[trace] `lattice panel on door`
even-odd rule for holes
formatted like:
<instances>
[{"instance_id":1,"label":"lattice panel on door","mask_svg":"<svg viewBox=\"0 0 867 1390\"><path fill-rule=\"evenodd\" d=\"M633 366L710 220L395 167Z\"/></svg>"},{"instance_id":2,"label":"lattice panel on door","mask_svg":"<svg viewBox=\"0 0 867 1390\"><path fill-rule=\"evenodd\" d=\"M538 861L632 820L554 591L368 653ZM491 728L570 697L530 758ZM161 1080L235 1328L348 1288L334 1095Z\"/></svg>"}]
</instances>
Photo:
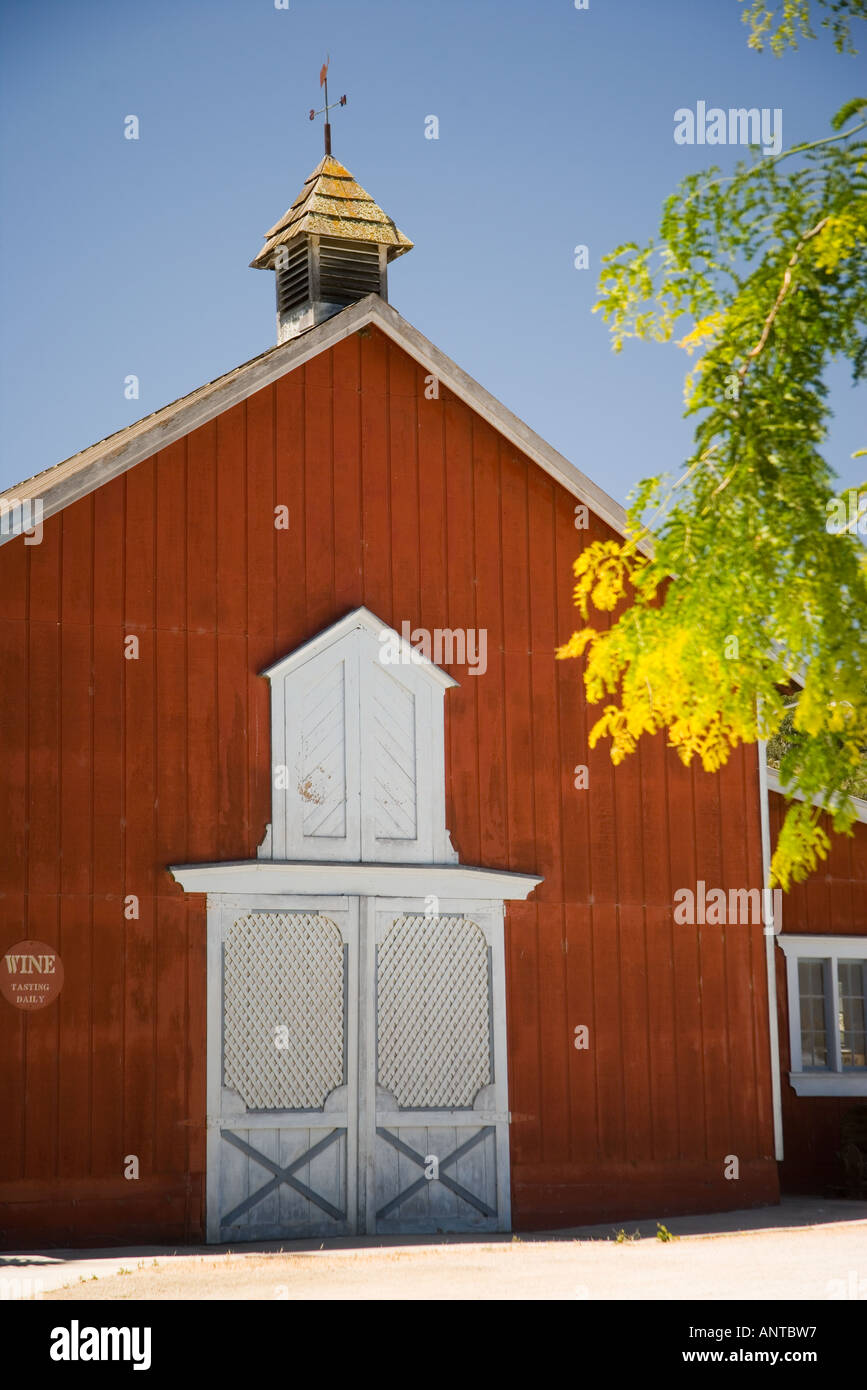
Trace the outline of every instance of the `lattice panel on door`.
<instances>
[{"instance_id":1,"label":"lattice panel on door","mask_svg":"<svg viewBox=\"0 0 867 1390\"><path fill-rule=\"evenodd\" d=\"M329 1093L344 1082L344 992L345 952L337 924L320 914L299 912L252 912L238 918L226 934L224 954L224 1084L237 1092L250 1110L321 1108Z\"/></svg>"},{"instance_id":2,"label":"lattice panel on door","mask_svg":"<svg viewBox=\"0 0 867 1390\"><path fill-rule=\"evenodd\" d=\"M465 917L451 916L398 916L386 934L377 953L377 1045L378 1079L403 1108L469 1107L480 1089L492 1081L488 952L482 928Z\"/></svg>"}]
</instances>

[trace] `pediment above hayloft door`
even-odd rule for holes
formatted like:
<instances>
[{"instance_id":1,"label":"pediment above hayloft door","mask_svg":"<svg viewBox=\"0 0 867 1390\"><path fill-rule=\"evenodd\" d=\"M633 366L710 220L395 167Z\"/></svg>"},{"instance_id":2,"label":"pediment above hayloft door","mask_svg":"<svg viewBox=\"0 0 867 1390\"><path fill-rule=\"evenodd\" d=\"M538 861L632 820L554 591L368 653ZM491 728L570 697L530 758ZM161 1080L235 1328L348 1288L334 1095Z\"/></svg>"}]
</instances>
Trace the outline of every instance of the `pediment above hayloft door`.
<instances>
[{"instance_id":1,"label":"pediment above hayloft door","mask_svg":"<svg viewBox=\"0 0 867 1390\"><path fill-rule=\"evenodd\" d=\"M244 863L173 866L171 872L187 891L387 894L504 899L526 898L540 878L459 864L445 821L444 701L448 690L458 684L366 608L359 608L262 672L271 685L272 815L256 860Z\"/></svg>"}]
</instances>

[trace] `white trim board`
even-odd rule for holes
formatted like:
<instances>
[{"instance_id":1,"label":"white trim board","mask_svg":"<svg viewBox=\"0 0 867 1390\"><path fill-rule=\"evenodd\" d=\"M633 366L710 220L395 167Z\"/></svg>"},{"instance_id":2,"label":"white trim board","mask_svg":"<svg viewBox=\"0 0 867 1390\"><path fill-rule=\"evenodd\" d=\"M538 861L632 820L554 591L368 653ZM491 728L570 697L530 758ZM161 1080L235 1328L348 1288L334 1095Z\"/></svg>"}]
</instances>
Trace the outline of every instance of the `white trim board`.
<instances>
[{"instance_id":1,"label":"white trim board","mask_svg":"<svg viewBox=\"0 0 867 1390\"><path fill-rule=\"evenodd\" d=\"M788 1072L788 1079L797 1096L850 1097L855 1096L867 1096L867 1074L855 1072L833 1072L816 1071L812 1072Z\"/></svg>"},{"instance_id":2,"label":"white trim board","mask_svg":"<svg viewBox=\"0 0 867 1390\"><path fill-rule=\"evenodd\" d=\"M789 796L794 800L804 801L803 795L796 792L788 793L780 780L779 771L768 765L767 770L767 779L768 789L782 796ZM853 796L851 799L854 805L857 820L862 823L867 823L867 800ZM817 806L821 804L820 798L813 798L813 804Z\"/></svg>"},{"instance_id":3,"label":"white trim board","mask_svg":"<svg viewBox=\"0 0 867 1390\"><path fill-rule=\"evenodd\" d=\"M779 1019L776 980L776 963L773 943L775 935L765 934L765 960L768 1009L768 1035L775 1158L778 1162L783 1160L785 1153L780 1070ZM766 742L759 740L757 751L758 779L763 875L763 884L767 886L770 882L771 846L770 825L770 802L767 779ZM771 906L771 922L766 922L766 933L769 925L772 933L779 929L780 924L773 922L773 906ZM773 905L773 894L768 894L768 901Z\"/></svg>"},{"instance_id":4,"label":"white trim board","mask_svg":"<svg viewBox=\"0 0 867 1390\"><path fill-rule=\"evenodd\" d=\"M45 520L206 423L247 398L368 325L374 324L506 439L587 506L617 533L624 534L626 523L625 509L536 433L376 295L370 295L297 338L277 346L76 455L12 487L0 496L0 502L41 498ZM0 531L0 546L15 537Z\"/></svg>"},{"instance_id":5,"label":"white trim board","mask_svg":"<svg viewBox=\"0 0 867 1390\"><path fill-rule=\"evenodd\" d=\"M867 910L865 910L865 923L862 935L782 934L777 937L777 942L787 958L832 957L861 959L867 956Z\"/></svg>"},{"instance_id":6,"label":"white trim board","mask_svg":"<svg viewBox=\"0 0 867 1390\"><path fill-rule=\"evenodd\" d=\"M422 898L524 900L543 879L536 876L463 865L302 862L260 860L170 866L169 871L186 892L240 894L277 894Z\"/></svg>"}]
</instances>

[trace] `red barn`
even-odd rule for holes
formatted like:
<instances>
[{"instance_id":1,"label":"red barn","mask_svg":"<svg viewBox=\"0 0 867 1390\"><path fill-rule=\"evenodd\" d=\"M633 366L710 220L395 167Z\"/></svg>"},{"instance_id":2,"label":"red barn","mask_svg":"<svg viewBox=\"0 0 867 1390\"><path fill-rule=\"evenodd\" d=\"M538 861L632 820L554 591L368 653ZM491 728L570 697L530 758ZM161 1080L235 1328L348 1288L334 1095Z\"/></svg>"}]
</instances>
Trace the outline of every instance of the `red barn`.
<instances>
[{"instance_id":1,"label":"red barn","mask_svg":"<svg viewBox=\"0 0 867 1390\"><path fill-rule=\"evenodd\" d=\"M760 889L779 803L752 748L738 750L719 776L688 769L656 739L615 770L603 746L590 752L580 664L553 659L573 629L572 562L583 545L621 531L622 509L407 323L387 303L387 264L412 245L335 159L326 155L253 264L276 271L279 344L232 372L7 493L0 501L0 634L3 650L0 881L0 1053L4 1100L0 1227L5 1246L256 1239L333 1233L521 1229L775 1203L781 1179L808 1191L839 1181L840 1116L867 1087L864 1048L867 833L836 844L828 868L785 901L782 948L752 909L742 919L677 921L677 893L721 889L729 901Z\"/></svg>"}]
</instances>

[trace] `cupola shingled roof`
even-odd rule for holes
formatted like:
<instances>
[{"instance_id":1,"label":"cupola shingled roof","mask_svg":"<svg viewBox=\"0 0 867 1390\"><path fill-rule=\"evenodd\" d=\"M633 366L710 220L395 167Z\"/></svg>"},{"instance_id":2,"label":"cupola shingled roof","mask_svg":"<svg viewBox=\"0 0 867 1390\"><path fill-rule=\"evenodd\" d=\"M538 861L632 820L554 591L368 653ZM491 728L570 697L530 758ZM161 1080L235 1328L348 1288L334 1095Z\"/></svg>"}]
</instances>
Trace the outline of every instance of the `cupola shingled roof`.
<instances>
[{"instance_id":1,"label":"cupola shingled roof","mask_svg":"<svg viewBox=\"0 0 867 1390\"><path fill-rule=\"evenodd\" d=\"M254 268L272 269L276 249L304 233L386 245L389 261L413 248L413 244L344 167L332 155L325 155L306 181L302 190L289 210L265 235L265 246L250 264Z\"/></svg>"}]
</instances>

